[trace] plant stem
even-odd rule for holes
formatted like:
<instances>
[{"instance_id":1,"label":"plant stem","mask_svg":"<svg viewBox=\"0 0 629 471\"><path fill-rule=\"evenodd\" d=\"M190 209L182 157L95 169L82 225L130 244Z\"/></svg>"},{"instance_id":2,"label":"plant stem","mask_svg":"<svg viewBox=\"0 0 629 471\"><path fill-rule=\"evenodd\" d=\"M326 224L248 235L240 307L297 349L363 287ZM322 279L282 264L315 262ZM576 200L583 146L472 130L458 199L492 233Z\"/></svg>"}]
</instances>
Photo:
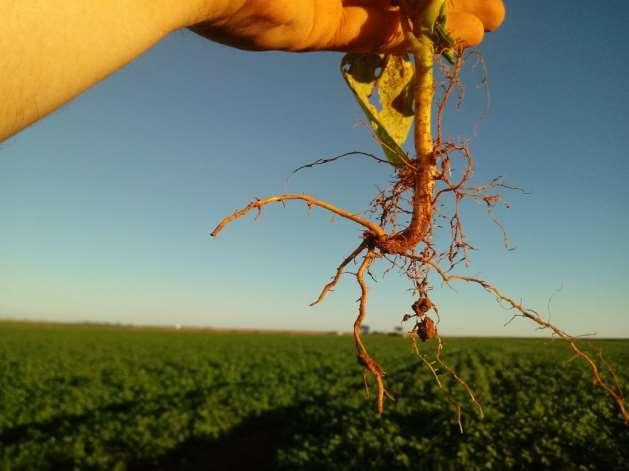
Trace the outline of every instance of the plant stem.
<instances>
[{"instance_id":1,"label":"plant stem","mask_svg":"<svg viewBox=\"0 0 629 471\"><path fill-rule=\"evenodd\" d=\"M420 33L417 37L407 24L403 21L405 32L412 49L415 63L414 101L415 113L415 126L414 141L416 156L413 162L413 174L414 188L412 217L408 227L390 237L378 246L386 253L404 253L413 248L429 234L432 226L432 209L433 193L437 171L433 147L431 119L434 90L433 75L434 47L433 42L427 31L418 24L414 24L414 30Z\"/></svg>"},{"instance_id":2,"label":"plant stem","mask_svg":"<svg viewBox=\"0 0 629 471\"><path fill-rule=\"evenodd\" d=\"M433 153L433 146L431 122L432 105L434 93L433 78L433 62L434 50L432 40L425 34L421 34L413 48L413 53L415 61L416 73L414 96L415 110L415 142L416 158L414 163L415 167L415 188L412 219L407 230L409 238L416 244L429 232L432 220L432 195L435 184L436 162Z\"/></svg>"}]
</instances>

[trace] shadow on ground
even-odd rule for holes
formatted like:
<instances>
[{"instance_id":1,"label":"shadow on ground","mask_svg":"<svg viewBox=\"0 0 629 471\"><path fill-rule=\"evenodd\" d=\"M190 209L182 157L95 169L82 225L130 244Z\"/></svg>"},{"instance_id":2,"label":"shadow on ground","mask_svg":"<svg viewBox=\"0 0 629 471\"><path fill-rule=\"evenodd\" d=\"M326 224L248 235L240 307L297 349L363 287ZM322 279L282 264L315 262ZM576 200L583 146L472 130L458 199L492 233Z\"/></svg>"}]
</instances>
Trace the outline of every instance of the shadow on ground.
<instances>
[{"instance_id":1,"label":"shadow on ground","mask_svg":"<svg viewBox=\"0 0 629 471\"><path fill-rule=\"evenodd\" d=\"M365 469L383 466L389 469L408 469L399 459L400 453L418 453L403 445L387 443L396 438L427 437L439 438L440 450L454 456L457 441L446 432L454 427L450 410L417 405L411 411L392 402L382 418L378 416L369 401L349 401L343 396L322 395L285 407L280 407L246 418L217 439L190 437L162 455L138 459L137 450L127 449L120 443L109 442L104 445L116 452L119 468L133 471L156 470L240 470L303 469L343 469L359 467ZM0 443L17 446L49 437L70 437L80 428L96 431L101 424L113 420L127 420L133 424L138 418L161 414L169 410L175 402L185 410L197 410L210 392L204 389L195 389L182 396L161 395L150 401L121 401L82 414L58 416L43 422L24 424L0 432ZM52 453L45 458L47 469L71 469L76 465L71 449L64 448L61 453Z\"/></svg>"},{"instance_id":2,"label":"shadow on ground","mask_svg":"<svg viewBox=\"0 0 629 471\"><path fill-rule=\"evenodd\" d=\"M295 408L287 408L273 410L254 418L248 419L232 429L218 440L206 440L195 438L189 439L156 460L131 463L126 468L131 471L166 470L269 470L275 467L277 449L286 442L291 433L289 419L295 412Z\"/></svg>"},{"instance_id":3,"label":"shadow on ground","mask_svg":"<svg viewBox=\"0 0 629 471\"><path fill-rule=\"evenodd\" d=\"M319 445L324 446L336 434L346 435L348 429L356 427L363 430L379 431L383 434L389 433L383 427L383 420L398 422L402 433L406 435L428 433L443 428L445 422L452 422L449 414L432 413L407 416L391 412L386 419L380 418L366 403L357 408L336 403L324 402L325 398L313 399L288 407L271 410L244 421L217 440L191 438L162 456L150 461L129 463L127 471L164 470L269 470L281 467L277 460L279 450L291 453L299 452L306 441L311 445L310 454L300 465L300 469L323 469L332 465L341 467L345 464L361 462L362 458L353 454L359 446L360 438L354 443L346 443L325 457L318 452ZM392 457L387 455L388 451L376 446L369 449L378 455L371 458L387 463ZM312 446L317 450L313 456ZM399 469L394 466L390 469Z\"/></svg>"}]
</instances>

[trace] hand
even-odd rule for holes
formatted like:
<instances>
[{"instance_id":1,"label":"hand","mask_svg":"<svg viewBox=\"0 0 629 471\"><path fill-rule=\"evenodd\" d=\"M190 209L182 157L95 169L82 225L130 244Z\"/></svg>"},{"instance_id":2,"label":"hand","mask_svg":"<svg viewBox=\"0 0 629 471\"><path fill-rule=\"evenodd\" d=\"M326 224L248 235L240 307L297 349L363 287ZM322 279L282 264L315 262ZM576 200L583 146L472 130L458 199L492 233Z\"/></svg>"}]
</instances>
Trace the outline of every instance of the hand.
<instances>
[{"instance_id":1,"label":"hand","mask_svg":"<svg viewBox=\"0 0 629 471\"><path fill-rule=\"evenodd\" d=\"M323 50L370 52L400 51L404 49L404 40L399 21L399 9L388 0L238 0L240 1L214 2L205 11L201 8L190 29L209 39L242 49L255 50L312 51ZM448 14L447 29L462 48L476 46L481 42L485 31L495 30L503 22L505 11L502 0L447 0Z\"/></svg>"},{"instance_id":2,"label":"hand","mask_svg":"<svg viewBox=\"0 0 629 471\"><path fill-rule=\"evenodd\" d=\"M43 0L0 0L0 74L0 142L52 111L137 57L171 31L187 26L207 38L243 49L301 51L325 50L387 52L405 50L398 8L391 6L390 0L92 0L61 0L54 2ZM481 43L484 32L498 28L504 16L503 0L447 0L449 10L447 28L463 48Z\"/></svg>"}]
</instances>

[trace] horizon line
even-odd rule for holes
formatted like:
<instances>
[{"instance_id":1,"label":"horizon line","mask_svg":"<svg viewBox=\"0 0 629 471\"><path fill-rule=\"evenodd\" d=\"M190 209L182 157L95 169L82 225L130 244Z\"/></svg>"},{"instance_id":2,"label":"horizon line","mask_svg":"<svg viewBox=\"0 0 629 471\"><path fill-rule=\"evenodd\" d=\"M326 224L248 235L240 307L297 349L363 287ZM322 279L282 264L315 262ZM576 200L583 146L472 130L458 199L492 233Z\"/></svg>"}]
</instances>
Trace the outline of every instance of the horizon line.
<instances>
[{"instance_id":1,"label":"horizon line","mask_svg":"<svg viewBox=\"0 0 629 471\"><path fill-rule=\"evenodd\" d=\"M9 318L0 318L0 324L23 324L65 326L82 326L105 327L121 329L154 330L180 332L252 333L265 334L306 335L352 335L352 330L323 329L319 330L248 328L202 326L175 324L164 325L158 324L138 324L118 322L94 321L87 320L81 321L44 320L24 318ZM486 338L517 339L562 340L551 335L544 336L508 335L449 335L448 338ZM614 337L574 336L578 340L629 340L629 337ZM392 330L384 331L375 329L366 334L395 335L404 336L406 332L397 332Z\"/></svg>"}]
</instances>

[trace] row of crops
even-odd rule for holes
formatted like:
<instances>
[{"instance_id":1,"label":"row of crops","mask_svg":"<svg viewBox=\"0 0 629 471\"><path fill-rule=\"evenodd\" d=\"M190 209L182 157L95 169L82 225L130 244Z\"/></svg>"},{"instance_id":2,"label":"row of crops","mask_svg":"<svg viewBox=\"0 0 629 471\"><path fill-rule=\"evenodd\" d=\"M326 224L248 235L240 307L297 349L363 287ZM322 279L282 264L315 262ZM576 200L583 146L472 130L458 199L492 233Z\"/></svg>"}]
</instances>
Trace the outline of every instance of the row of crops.
<instances>
[{"instance_id":1,"label":"row of crops","mask_svg":"<svg viewBox=\"0 0 629 471\"><path fill-rule=\"evenodd\" d=\"M370 335L365 338L371 351L387 370L387 382L396 402L388 402L383 417L377 415L374 401L367 399L350 336L219 333L145 330L101 327L0 323L0 469L235 469L242 466L251 469L501 469L506 468L629 469L629 431L606 396L592 385L591 377L558 341L511 339L446 339L446 359L474 389L486 415L481 419L460 385L442 376L444 388L439 388L429 371L412 352L406 340L398 336ZM604 349L625 384L629 376L629 341L593 341L594 347ZM464 434L459 433L455 403L462 402Z\"/></svg>"}]
</instances>

